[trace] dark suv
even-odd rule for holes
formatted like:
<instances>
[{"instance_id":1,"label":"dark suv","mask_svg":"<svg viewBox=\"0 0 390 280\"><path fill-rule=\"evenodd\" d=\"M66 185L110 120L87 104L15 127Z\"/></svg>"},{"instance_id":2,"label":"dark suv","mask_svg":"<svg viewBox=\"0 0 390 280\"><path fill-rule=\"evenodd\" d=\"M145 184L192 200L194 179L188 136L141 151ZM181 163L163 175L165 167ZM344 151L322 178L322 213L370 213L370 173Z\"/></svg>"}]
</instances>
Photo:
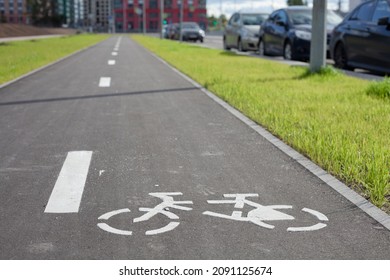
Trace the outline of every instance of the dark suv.
<instances>
[{"instance_id":1,"label":"dark suv","mask_svg":"<svg viewBox=\"0 0 390 280\"><path fill-rule=\"evenodd\" d=\"M352 11L333 31L330 45L331 55L335 62L335 67L346 69L362 68L377 72L390 73L390 0L372 0L363 3Z\"/></svg>"}]
</instances>

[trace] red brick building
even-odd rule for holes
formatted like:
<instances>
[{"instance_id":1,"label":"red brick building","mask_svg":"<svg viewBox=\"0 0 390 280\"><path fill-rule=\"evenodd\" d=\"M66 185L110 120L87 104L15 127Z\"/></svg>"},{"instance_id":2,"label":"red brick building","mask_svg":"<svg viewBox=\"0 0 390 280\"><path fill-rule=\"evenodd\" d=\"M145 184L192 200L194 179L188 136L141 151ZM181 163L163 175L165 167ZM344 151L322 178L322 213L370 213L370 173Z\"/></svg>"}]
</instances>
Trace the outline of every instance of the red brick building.
<instances>
[{"instance_id":1,"label":"red brick building","mask_svg":"<svg viewBox=\"0 0 390 280\"><path fill-rule=\"evenodd\" d=\"M157 32L160 28L160 0L114 0L114 19L116 32L138 32L143 30L143 19L142 12L144 8L143 6L145 3L145 14L146 32ZM184 3L183 21L197 22L204 30L207 26L207 17L206 0L164 0L164 18L167 23L176 23L180 21L180 2L183 1Z\"/></svg>"},{"instance_id":2,"label":"red brick building","mask_svg":"<svg viewBox=\"0 0 390 280\"><path fill-rule=\"evenodd\" d=\"M26 0L0 0L0 23L2 22L13 23L22 23L24 24L29 23L29 15L27 9L27 5Z\"/></svg>"}]
</instances>

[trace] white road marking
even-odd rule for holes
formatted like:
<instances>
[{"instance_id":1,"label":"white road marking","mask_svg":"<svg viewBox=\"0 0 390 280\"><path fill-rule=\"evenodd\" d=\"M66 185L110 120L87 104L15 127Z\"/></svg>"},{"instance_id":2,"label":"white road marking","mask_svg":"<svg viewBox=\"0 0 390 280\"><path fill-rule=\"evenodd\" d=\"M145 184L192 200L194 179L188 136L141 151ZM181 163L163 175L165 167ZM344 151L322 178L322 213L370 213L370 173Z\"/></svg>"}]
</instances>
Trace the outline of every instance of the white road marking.
<instances>
[{"instance_id":1,"label":"white road marking","mask_svg":"<svg viewBox=\"0 0 390 280\"><path fill-rule=\"evenodd\" d=\"M314 210L307 208L303 208L302 211L305 212L309 213L313 215L319 219L321 221L329 221L327 217L323 214L315 210Z\"/></svg>"},{"instance_id":2,"label":"white road marking","mask_svg":"<svg viewBox=\"0 0 390 280\"><path fill-rule=\"evenodd\" d=\"M312 231L318 230L326 227L327 225L323 223L318 223L312 226L306 227L291 227L287 228L287 231L292 232Z\"/></svg>"},{"instance_id":3,"label":"white road marking","mask_svg":"<svg viewBox=\"0 0 390 280\"><path fill-rule=\"evenodd\" d=\"M111 82L111 78L109 77L101 77L99 83L99 87L110 87Z\"/></svg>"},{"instance_id":4,"label":"white road marking","mask_svg":"<svg viewBox=\"0 0 390 280\"><path fill-rule=\"evenodd\" d=\"M114 50L117 51L119 50L120 42L121 44L122 37L119 37L115 45Z\"/></svg>"},{"instance_id":5,"label":"white road marking","mask_svg":"<svg viewBox=\"0 0 390 280\"><path fill-rule=\"evenodd\" d=\"M92 151L74 151L68 153L50 197L44 212L47 213L78 213L86 180L92 156Z\"/></svg>"},{"instance_id":6,"label":"white road marking","mask_svg":"<svg viewBox=\"0 0 390 280\"><path fill-rule=\"evenodd\" d=\"M118 54L118 52L112 52L113 57L114 56L117 56Z\"/></svg>"},{"instance_id":7,"label":"white road marking","mask_svg":"<svg viewBox=\"0 0 390 280\"><path fill-rule=\"evenodd\" d=\"M164 227L158 229L146 231L145 234L146 235L154 235L170 231L176 228L180 223L178 222L170 222L169 224Z\"/></svg>"},{"instance_id":8,"label":"white road marking","mask_svg":"<svg viewBox=\"0 0 390 280\"><path fill-rule=\"evenodd\" d=\"M108 232L121 235L125 235L130 236L132 235L132 231L124 230L117 229L105 223L98 223L97 226L103 230L107 231ZM130 209L126 208L122 209L121 209L109 212L102 215L97 219L102 220L107 220L116 215L123 213L127 213L131 212Z\"/></svg>"},{"instance_id":9,"label":"white road marking","mask_svg":"<svg viewBox=\"0 0 390 280\"><path fill-rule=\"evenodd\" d=\"M99 220L104 219L102 220L107 220L116 215L123 213L127 213L131 212L130 209L126 208L123 209L115 210L104 214L102 215L98 218Z\"/></svg>"},{"instance_id":10,"label":"white road marking","mask_svg":"<svg viewBox=\"0 0 390 280\"><path fill-rule=\"evenodd\" d=\"M122 230L114 228L105 223L98 223L97 226L103 230L104 230L111 233L115 234L131 236L132 235L132 231Z\"/></svg>"},{"instance_id":11,"label":"white road marking","mask_svg":"<svg viewBox=\"0 0 390 280\"><path fill-rule=\"evenodd\" d=\"M108 65L115 65L116 63L116 61L114 60L108 60Z\"/></svg>"}]
</instances>

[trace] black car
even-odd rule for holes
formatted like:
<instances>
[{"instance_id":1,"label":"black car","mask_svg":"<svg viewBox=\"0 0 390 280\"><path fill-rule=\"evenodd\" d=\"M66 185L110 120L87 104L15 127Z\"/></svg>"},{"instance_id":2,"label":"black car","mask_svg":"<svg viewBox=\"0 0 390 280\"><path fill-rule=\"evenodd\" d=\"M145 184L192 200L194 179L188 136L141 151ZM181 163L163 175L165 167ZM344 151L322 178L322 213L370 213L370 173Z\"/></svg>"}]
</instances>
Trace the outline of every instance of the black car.
<instances>
[{"instance_id":1,"label":"black car","mask_svg":"<svg viewBox=\"0 0 390 280\"><path fill-rule=\"evenodd\" d=\"M330 47L331 51L331 55L335 62L335 67L346 69L362 68L377 72L390 73L390 0L372 0L364 3L354 9L333 31Z\"/></svg>"},{"instance_id":2,"label":"black car","mask_svg":"<svg viewBox=\"0 0 390 280\"><path fill-rule=\"evenodd\" d=\"M259 48L260 55L267 55L284 56L285 59L294 60L309 60L310 56L310 47L312 23L312 8L305 6L292 6L286 8L280 9L273 12L263 24L260 31ZM341 17L332 11L328 10L326 18L327 20L328 44L329 42L330 34L334 27L342 21Z\"/></svg>"}]
</instances>

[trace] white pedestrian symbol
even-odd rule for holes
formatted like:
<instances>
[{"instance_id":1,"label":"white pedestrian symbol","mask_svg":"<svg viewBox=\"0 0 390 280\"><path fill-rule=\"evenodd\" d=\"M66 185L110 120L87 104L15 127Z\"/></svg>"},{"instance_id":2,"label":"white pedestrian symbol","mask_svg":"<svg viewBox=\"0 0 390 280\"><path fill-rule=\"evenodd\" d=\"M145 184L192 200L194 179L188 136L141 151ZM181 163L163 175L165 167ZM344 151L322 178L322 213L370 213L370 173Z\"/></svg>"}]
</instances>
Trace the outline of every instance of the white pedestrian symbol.
<instances>
[{"instance_id":1,"label":"white pedestrian symbol","mask_svg":"<svg viewBox=\"0 0 390 280\"><path fill-rule=\"evenodd\" d=\"M247 213L247 217L243 216L242 211L233 211L231 215L224 214L208 211L203 212L204 215L233 220L238 221L250 222L264 228L271 229L275 229L275 226L264 222L269 221L292 220L296 219L292 216L277 210L286 209L292 209L292 205L271 205L265 206L249 200L246 198L253 197L257 197L260 195L248 193L250 194L224 194L224 198L234 198L231 200L208 200L208 204L234 204L234 209L243 209L246 204L255 208ZM286 230L295 232L302 231L309 231L318 230L327 226L323 223L318 223L314 225L306 227L290 227ZM328 221L328 218L323 214L315 210L304 208L301 211L311 214L321 221Z\"/></svg>"},{"instance_id":2,"label":"white pedestrian symbol","mask_svg":"<svg viewBox=\"0 0 390 280\"><path fill-rule=\"evenodd\" d=\"M176 209L181 210L188 211L192 210L192 208L180 205L193 204L193 201L175 201L173 197L174 196L184 195L180 192L163 192L157 193L149 193L149 195L159 198L163 201L153 208L140 207L138 211L147 212L141 216L137 218L133 219L133 223L143 222L148 220L156 215L160 214L164 215L170 219L176 221L171 221L165 226L157 229L151 230L145 232L146 235L154 235L170 231L176 228L180 223L178 222L179 216L174 213L170 212L170 209ZM124 235L132 235L132 231L124 230L117 229L110 226L106 223L99 223L98 227L106 231L117 234ZM130 209L126 208L109 212L103 215L98 218L100 220L107 220L116 215L123 213L129 213Z\"/></svg>"}]
</instances>

